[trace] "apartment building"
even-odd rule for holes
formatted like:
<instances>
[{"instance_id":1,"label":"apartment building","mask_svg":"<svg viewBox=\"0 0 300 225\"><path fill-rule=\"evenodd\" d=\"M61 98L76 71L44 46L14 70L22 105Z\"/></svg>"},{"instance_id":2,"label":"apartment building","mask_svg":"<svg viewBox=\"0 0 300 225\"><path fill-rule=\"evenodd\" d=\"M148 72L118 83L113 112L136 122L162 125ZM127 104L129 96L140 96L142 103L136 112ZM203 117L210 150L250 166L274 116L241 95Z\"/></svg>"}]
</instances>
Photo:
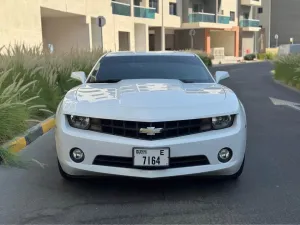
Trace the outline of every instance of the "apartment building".
<instances>
[{"instance_id":1,"label":"apartment building","mask_svg":"<svg viewBox=\"0 0 300 225\"><path fill-rule=\"evenodd\" d=\"M270 47L272 48L282 44L289 44L292 37L294 43L300 44L300 23L297 21L300 21L300 0L263 0L262 5L259 10L258 17L261 21L262 29L264 30L265 34L263 42L265 42L266 47ZM276 41L275 35L278 34L278 40Z\"/></svg>"},{"instance_id":2,"label":"apartment building","mask_svg":"<svg viewBox=\"0 0 300 225\"><path fill-rule=\"evenodd\" d=\"M32 45L43 43L45 48L51 46L54 51L66 51L72 48L84 48L91 49L102 46L105 51L125 51L180 50L193 48L215 54L216 50L223 49L224 56L241 56L248 50L252 53L255 43L255 33L260 30L259 21L255 19L256 8L261 6L261 0L1 0L0 17L0 45L7 45L17 42ZM97 24L97 16L103 16L106 20L106 24L101 31Z\"/></svg>"}]
</instances>

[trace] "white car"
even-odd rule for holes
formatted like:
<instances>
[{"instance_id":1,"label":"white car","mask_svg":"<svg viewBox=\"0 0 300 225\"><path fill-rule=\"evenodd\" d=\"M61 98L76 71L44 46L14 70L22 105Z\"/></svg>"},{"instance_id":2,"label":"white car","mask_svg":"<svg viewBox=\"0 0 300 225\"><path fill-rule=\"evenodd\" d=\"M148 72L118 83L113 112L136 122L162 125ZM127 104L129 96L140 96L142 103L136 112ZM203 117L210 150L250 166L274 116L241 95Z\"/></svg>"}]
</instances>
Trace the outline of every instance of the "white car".
<instances>
[{"instance_id":1,"label":"white car","mask_svg":"<svg viewBox=\"0 0 300 225\"><path fill-rule=\"evenodd\" d=\"M237 178L242 174L245 158L247 129L246 116L243 105L232 90L217 83L229 76L228 72L217 71L214 78L200 58L196 54L177 52L154 52L148 53L126 52L104 54L86 78L84 72L72 72L72 77L80 80L82 84L70 90L66 95L58 107L56 115L56 126L55 135L59 169L62 176L67 179L71 179L84 176L105 175L116 175L145 178L159 178L189 175L214 175Z\"/></svg>"}]
</instances>

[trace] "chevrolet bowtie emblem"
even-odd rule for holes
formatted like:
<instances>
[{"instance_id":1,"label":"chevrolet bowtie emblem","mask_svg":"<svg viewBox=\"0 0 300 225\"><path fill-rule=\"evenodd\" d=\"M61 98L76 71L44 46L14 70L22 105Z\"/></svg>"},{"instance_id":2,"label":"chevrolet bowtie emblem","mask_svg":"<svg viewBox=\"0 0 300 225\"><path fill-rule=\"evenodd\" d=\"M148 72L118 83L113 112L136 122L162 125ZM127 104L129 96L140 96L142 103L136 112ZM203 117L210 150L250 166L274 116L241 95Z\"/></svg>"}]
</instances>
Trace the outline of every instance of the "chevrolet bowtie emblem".
<instances>
[{"instance_id":1,"label":"chevrolet bowtie emblem","mask_svg":"<svg viewBox=\"0 0 300 225\"><path fill-rule=\"evenodd\" d=\"M146 128L141 128L139 132L142 133L153 136L154 135L162 132L163 128L148 127Z\"/></svg>"}]
</instances>

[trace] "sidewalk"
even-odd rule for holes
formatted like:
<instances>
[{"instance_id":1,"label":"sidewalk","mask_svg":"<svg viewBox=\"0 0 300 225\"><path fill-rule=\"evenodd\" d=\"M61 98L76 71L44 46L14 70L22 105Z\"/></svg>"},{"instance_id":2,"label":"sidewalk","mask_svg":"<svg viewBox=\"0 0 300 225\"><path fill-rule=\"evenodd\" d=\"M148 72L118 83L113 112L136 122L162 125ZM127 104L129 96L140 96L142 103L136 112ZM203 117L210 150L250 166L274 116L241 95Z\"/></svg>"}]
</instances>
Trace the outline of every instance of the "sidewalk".
<instances>
[{"instance_id":1,"label":"sidewalk","mask_svg":"<svg viewBox=\"0 0 300 225\"><path fill-rule=\"evenodd\" d=\"M259 60L255 59L251 61L246 61L242 58L244 57L226 57L222 59L213 59L212 62L213 66L222 65L234 64L245 63L249 63L260 62L263 60Z\"/></svg>"}]
</instances>

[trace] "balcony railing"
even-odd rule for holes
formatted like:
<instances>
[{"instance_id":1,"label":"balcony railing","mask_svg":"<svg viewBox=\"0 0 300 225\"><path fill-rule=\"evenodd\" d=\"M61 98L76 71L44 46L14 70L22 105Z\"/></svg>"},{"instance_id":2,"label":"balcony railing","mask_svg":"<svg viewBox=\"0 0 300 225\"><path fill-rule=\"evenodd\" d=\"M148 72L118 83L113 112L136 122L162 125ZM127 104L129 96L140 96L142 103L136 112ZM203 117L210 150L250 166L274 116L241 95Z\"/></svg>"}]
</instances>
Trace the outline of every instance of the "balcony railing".
<instances>
[{"instance_id":1,"label":"balcony railing","mask_svg":"<svg viewBox=\"0 0 300 225\"><path fill-rule=\"evenodd\" d=\"M199 12L196 12L189 14L189 21L190 23L199 22L206 22L215 23L215 14L205 13Z\"/></svg>"},{"instance_id":2,"label":"balcony railing","mask_svg":"<svg viewBox=\"0 0 300 225\"><path fill-rule=\"evenodd\" d=\"M254 6L261 6L262 2L261 4L262 0L241 0L241 4L243 5Z\"/></svg>"},{"instance_id":3,"label":"balcony railing","mask_svg":"<svg viewBox=\"0 0 300 225\"><path fill-rule=\"evenodd\" d=\"M131 11L130 6L129 4L122 3L114 1L113 3L112 1L112 13L117 15L130 16L131 16L131 12L129 11Z\"/></svg>"},{"instance_id":4,"label":"balcony railing","mask_svg":"<svg viewBox=\"0 0 300 225\"><path fill-rule=\"evenodd\" d=\"M193 12L195 13L189 14L189 21L190 23L197 22L204 22L215 23L216 21L216 15L214 14L199 12ZM229 24L230 18L229 16L218 15L218 23L227 24Z\"/></svg>"},{"instance_id":5,"label":"balcony railing","mask_svg":"<svg viewBox=\"0 0 300 225\"><path fill-rule=\"evenodd\" d=\"M240 21L240 27L259 27L260 25L260 21L258 20L248 19L244 19Z\"/></svg>"},{"instance_id":6,"label":"balcony railing","mask_svg":"<svg viewBox=\"0 0 300 225\"><path fill-rule=\"evenodd\" d=\"M218 15L218 23L227 24L229 24L230 20L230 17L228 16Z\"/></svg>"},{"instance_id":7,"label":"balcony railing","mask_svg":"<svg viewBox=\"0 0 300 225\"><path fill-rule=\"evenodd\" d=\"M156 9L154 8L149 8L138 6L134 6L134 16L136 17L147 18L154 19L155 17Z\"/></svg>"}]
</instances>

